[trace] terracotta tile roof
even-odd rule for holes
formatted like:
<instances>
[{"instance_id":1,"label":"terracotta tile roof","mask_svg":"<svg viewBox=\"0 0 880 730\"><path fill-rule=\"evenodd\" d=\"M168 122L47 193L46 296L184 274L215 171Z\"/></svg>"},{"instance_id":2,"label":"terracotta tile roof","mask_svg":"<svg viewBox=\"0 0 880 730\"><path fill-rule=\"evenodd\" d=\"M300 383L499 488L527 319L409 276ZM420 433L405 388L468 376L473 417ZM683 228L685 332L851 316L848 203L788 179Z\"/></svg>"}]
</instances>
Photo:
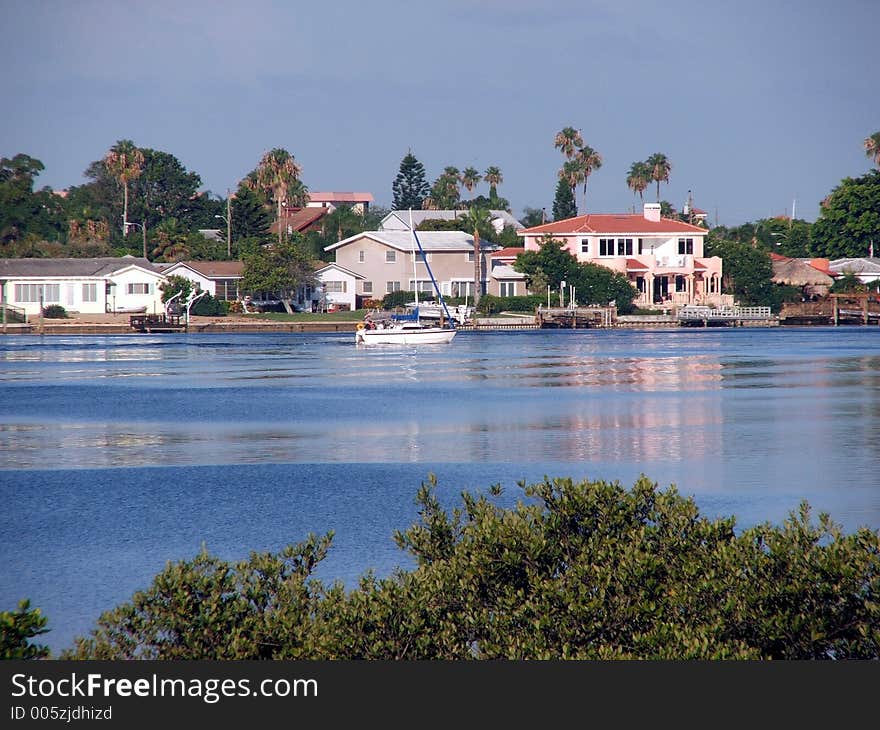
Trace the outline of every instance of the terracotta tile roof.
<instances>
[{"instance_id":1,"label":"terracotta tile roof","mask_svg":"<svg viewBox=\"0 0 880 730\"><path fill-rule=\"evenodd\" d=\"M282 224L286 230L289 225L295 232L304 232L319 221L323 217L328 214L328 209L323 207L308 207L304 208L291 208L283 209L282 216ZM277 225L274 221L269 229L277 234Z\"/></svg>"},{"instance_id":2,"label":"terracotta tile roof","mask_svg":"<svg viewBox=\"0 0 880 730\"><path fill-rule=\"evenodd\" d=\"M588 214L541 225L517 231L518 235L565 234L629 234L679 234L707 233L706 229L676 220L663 218L658 221L649 221L642 213L635 214Z\"/></svg>"},{"instance_id":3,"label":"terracotta tile roof","mask_svg":"<svg viewBox=\"0 0 880 730\"><path fill-rule=\"evenodd\" d=\"M507 247L493 253L491 258L514 258L525 251L525 249L521 247Z\"/></svg>"},{"instance_id":4,"label":"terracotta tile roof","mask_svg":"<svg viewBox=\"0 0 880 730\"><path fill-rule=\"evenodd\" d=\"M693 266L694 270L698 270L703 271L707 270L706 266L700 262L695 260Z\"/></svg>"},{"instance_id":5,"label":"terracotta tile roof","mask_svg":"<svg viewBox=\"0 0 880 730\"><path fill-rule=\"evenodd\" d=\"M626 260L626 267L628 271L648 271L649 267L636 259L628 258Z\"/></svg>"}]
</instances>

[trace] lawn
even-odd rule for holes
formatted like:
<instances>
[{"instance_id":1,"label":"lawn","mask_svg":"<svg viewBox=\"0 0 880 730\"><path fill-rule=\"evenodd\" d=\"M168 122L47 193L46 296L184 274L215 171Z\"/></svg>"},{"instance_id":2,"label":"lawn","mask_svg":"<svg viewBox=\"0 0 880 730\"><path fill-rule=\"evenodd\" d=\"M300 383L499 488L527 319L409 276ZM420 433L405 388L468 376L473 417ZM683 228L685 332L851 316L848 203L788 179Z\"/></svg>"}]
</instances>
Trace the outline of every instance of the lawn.
<instances>
[{"instance_id":1,"label":"lawn","mask_svg":"<svg viewBox=\"0 0 880 730\"><path fill-rule=\"evenodd\" d=\"M341 311L325 313L312 313L306 312L289 314L282 312L269 312L244 315L248 318L282 322L332 321L358 321L362 320L367 310L356 310L354 311Z\"/></svg>"}]
</instances>

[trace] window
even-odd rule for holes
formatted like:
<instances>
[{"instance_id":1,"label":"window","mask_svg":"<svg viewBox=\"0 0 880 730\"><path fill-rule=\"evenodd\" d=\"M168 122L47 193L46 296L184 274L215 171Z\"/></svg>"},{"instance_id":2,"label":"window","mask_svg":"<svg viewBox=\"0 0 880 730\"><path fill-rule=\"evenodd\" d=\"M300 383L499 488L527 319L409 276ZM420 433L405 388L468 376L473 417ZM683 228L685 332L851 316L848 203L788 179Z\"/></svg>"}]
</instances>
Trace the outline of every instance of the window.
<instances>
[{"instance_id":1,"label":"window","mask_svg":"<svg viewBox=\"0 0 880 730\"><path fill-rule=\"evenodd\" d=\"M685 277L681 275L676 275L675 280L675 292L684 292L686 289Z\"/></svg>"},{"instance_id":2,"label":"window","mask_svg":"<svg viewBox=\"0 0 880 730\"><path fill-rule=\"evenodd\" d=\"M60 301L60 284L15 284L15 301L19 303L56 303Z\"/></svg>"},{"instance_id":3,"label":"window","mask_svg":"<svg viewBox=\"0 0 880 730\"><path fill-rule=\"evenodd\" d=\"M693 238L678 238L678 254L693 254Z\"/></svg>"},{"instance_id":4,"label":"window","mask_svg":"<svg viewBox=\"0 0 880 730\"><path fill-rule=\"evenodd\" d=\"M505 297L509 297L516 296L516 282L505 282L501 281L500 284L500 296Z\"/></svg>"},{"instance_id":5,"label":"window","mask_svg":"<svg viewBox=\"0 0 880 730\"><path fill-rule=\"evenodd\" d=\"M345 293L347 290L346 281L328 281L324 282L324 292L331 293Z\"/></svg>"},{"instance_id":6,"label":"window","mask_svg":"<svg viewBox=\"0 0 880 730\"><path fill-rule=\"evenodd\" d=\"M589 239L584 238L586 239L581 239L581 244L580 242L581 249L581 253L585 254L589 253Z\"/></svg>"},{"instance_id":7,"label":"window","mask_svg":"<svg viewBox=\"0 0 880 730\"><path fill-rule=\"evenodd\" d=\"M386 250L385 255L385 259L386 263L396 263L397 259L395 250Z\"/></svg>"},{"instance_id":8,"label":"window","mask_svg":"<svg viewBox=\"0 0 880 730\"><path fill-rule=\"evenodd\" d=\"M358 262L360 263L364 263L365 261L365 251L361 249L358 253Z\"/></svg>"},{"instance_id":9,"label":"window","mask_svg":"<svg viewBox=\"0 0 880 730\"><path fill-rule=\"evenodd\" d=\"M215 297L220 300L231 301L236 300L238 297L237 279L217 279L215 283Z\"/></svg>"},{"instance_id":10,"label":"window","mask_svg":"<svg viewBox=\"0 0 880 730\"><path fill-rule=\"evenodd\" d=\"M401 290L401 281L386 281L386 293L390 293Z\"/></svg>"},{"instance_id":11,"label":"window","mask_svg":"<svg viewBox=\"0 0 880 730\"><path fill-rule=\"evenodd\" d=\"M408 280L409 291L413 291L417 288L419 292L429 292L429 293L433 291L433 283L429 280L419 280L415 282L412 280Z\"/></svg>"},{"instance_id":12,"label":"window","mask_svg":"<svg viewBox=\"0 0 880 730\"><path fill-rule=\"evenodd\" d=\"M363 293L367 294L371 294L373 291L373 285L372 281L364 281L362 284Z\"/></svg>"},{"instance_id":13,"label":"window","mask_svg":"<svg viewBox=\"0 0 880 730\"><path fill-rule=\"evenodd\" d=\"M96 283L84 283L82 286L82 302L97 302L97 287Z\"/></svg>"},{"instance_id":14,"label":"window","mask_svg":"<svg viewBox=\"0 0 880 730\"><path fill-rule=\"evenodd\" d=\"M474 261L474 251L470 251L466 253L466 260L469 262L473 263Z\"/></svg>"},{"instance_id":15,"label":"window","mask_svg":"<svg viewBox=\"0 0 880 730\"><path fill-rule=\"evenodd\" d=\"M411 256L411 260L417 262L421 262L426 261L430 263L432 261L432 257L431 253L426 253L423 255L419 253L412 253Z\"/></svg>"},{"instance_id":16,"label":"window","mask_svg":"<svg viewBox=\"0 0 880 730\"><path fill-rule=\"evenodd\" d=\"M617 256L632 255L633 253L633 239L629 238L624 239L620 237L617 241Z\"/></svg>"},{"instance_id":17,"label":"window","mask_svg":"<svg viewBox=\"0 0 880 730\"><path fill-rule=\"evenodd\" d=\"M599 252L600 256L615 256L615 240L612 238L601 238L599 241Z\"/></svg>"},{"instance_id":18,"label":"window","mask_svg":"<svg viewBox=\"0 0 880 730\"><path fill-rule=\"evenodd\" d=\"M152 294L152 283L127 283L127 292L129 295L138 294Z\"/></svg>"},{"instance_id":19,"label":"window","mask_svg":"<svg viewBox=\"0 0 880 730\"><path fill-rule=\"evenodd\" d=\"M638 253L640 256L643 252L643 239L639 237L638 242Z\"/></svg>"}]
</instances>

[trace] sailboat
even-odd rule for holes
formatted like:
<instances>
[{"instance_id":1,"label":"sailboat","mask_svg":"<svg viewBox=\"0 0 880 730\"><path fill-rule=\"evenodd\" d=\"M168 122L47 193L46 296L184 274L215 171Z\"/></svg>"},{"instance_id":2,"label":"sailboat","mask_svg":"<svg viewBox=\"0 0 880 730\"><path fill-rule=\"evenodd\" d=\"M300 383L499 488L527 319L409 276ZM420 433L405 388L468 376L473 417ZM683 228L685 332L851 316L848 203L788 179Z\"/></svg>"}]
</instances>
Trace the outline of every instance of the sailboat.
<instances>
[{"instance_id":1,"label":"sailboat","mask_svg":"<svg viewBox=\"0 0 880 730\"><path fill-rule=\"evenodd\" d=\"M450 314L430 267L412 223L412 213L410 209L410 232L413 245L412 252L414 276L415 304L406 315L393 315L391 321L374 321L368 314L364 322L359 323L356 332L356 345L391 344L415 345L449 344L456 335L455 320ZM438 324L429 324L420 319L418 296L418 278L416 274L416 265L415 244L417 246L445 315Z\"/></svg>"}]
</instances>

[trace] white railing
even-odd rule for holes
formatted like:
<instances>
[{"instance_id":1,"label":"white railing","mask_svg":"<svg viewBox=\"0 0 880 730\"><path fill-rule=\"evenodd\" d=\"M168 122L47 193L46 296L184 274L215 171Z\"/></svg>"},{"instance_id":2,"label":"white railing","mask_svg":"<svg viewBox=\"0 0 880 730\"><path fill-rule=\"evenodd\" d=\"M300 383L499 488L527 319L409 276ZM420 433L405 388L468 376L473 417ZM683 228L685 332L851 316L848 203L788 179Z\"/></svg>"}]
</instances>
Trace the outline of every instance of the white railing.
<instances>
[{"instance_id":1,"label":"white railing","mask_svg":"<svg viewBox=\"0 0 880 730\"><path fill-rule=\"evenodd\" d=\"M772 318L771 307L750 307L724 306L716 308L700 305L687 305L679 309L677 313L678 318L682 320L764 320Z\"/></svg>"}]
</instances>

